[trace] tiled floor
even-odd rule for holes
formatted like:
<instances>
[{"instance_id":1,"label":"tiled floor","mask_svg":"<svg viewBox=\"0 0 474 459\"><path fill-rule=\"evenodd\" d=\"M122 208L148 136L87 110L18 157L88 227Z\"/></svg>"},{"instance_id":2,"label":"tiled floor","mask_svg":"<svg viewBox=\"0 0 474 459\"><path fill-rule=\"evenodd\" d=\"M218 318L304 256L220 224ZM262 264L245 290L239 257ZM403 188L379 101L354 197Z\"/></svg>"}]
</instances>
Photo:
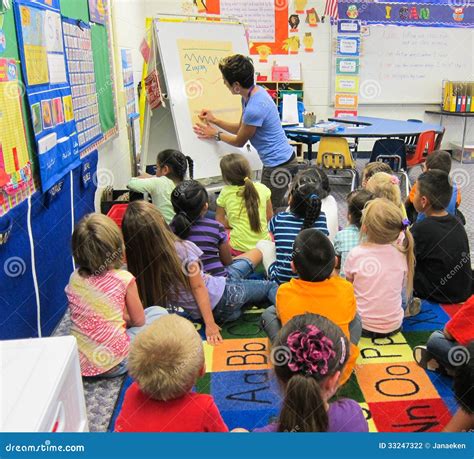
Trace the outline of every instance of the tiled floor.
<instances>
[{"instance_id":1,"label":"tiled floor","mask_svg":"<svg viewBox=\"0 0 474 459\"><path fill-rule=\"evenodd\" d=\"M116 378L108 380L101 379L84 381L84 387L89 418L89 426L91 431L106 431L124 378ZM462 190L462 203L460 208L466 218L466 229L472 249L474 242L474 164L463 164L453 161L452 170L452 175ZM345 198L349 190L349 186L333 185L332 192L339 204L339 223L341 227L345 225L347 208ZM377 395L377 406L372 411L373 416L380 419L384 417L388 421L398 413L391 413L387 407L383 396ZM359 384L364 388L375 374L375 366L370 365L370 371L360 377ZM69 319L67 314L55 333L61 335L67 334L69 329ZM430 387L430 393L423 394L423 399L430 400L434 395L433 386L424 374L422 384L426 387ZM420 172L419 168L410 173L410 177L413 181ZM367 160L357 160L358 169L361 171ZM411 362L410 372L420 373ZM433 410L437 411L436 404L441 402L433 402ZM384 372L383 363L376 364L381 366L380 371ZM438 395L434 400L440 400ZM409 353L408 346L405 352ZM399 412L399 407L394 410ZM379 421L384 425L384 421ZM217 362L212 364L217 365Z\"/></svg>"}]
</instances>

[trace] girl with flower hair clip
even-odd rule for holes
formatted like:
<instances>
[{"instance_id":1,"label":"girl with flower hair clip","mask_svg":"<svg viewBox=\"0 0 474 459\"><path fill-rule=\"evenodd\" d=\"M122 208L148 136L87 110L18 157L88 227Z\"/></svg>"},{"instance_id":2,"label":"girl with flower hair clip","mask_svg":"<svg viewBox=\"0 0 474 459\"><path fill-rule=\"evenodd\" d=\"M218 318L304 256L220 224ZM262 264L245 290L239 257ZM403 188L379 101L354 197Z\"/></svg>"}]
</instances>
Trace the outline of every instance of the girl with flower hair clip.
<instances>
[{"instance_id":1,"label":"girl with flower hair clip","mask_svg":"<svg viewBox=\"0 0 474 459\"><path fill-rule=\"evenodd\" d=\"M349 341L340 328L325 317L315 314L296 315L281 329L273 344L272 355L275 373L284 393L282 408L277 422L255 430L257 432L368 432L368 426L358 402L348 399L340 399L330 403L329 401L337 392L341 372L348 359Z\"/></svg>"},{"instance_id":2,"label":"girl with flower hair clip","mask_svg":"<svg viewBox=\"0 0 474 459\"><path fill-rule=\"evenodd\" d=\"M399 178L395 175L389 174L385 172L376 172L367 182L366 189L378 198L385 198L392 202L400 208L404 219L407 219L406 209L401 199L400 182Z\"/></svg>"}]
</instances>

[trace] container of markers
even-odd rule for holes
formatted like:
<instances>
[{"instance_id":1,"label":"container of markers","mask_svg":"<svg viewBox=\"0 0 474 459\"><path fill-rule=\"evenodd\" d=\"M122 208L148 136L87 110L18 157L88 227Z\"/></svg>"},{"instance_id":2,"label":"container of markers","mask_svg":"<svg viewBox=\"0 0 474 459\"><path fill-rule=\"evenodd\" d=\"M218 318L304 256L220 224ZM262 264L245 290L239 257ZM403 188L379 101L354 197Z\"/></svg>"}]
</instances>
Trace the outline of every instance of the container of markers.
<instances>
[{"instance_id":1,"label":"container of markers","mask_svg":"<svg viewBox=\"0 0 474 459\"><path fill-rule=\"evenodd\" d=\"M316 115L312 112L304 112L303 115L303 125L305 128L309 128L315 125L316 121Z\"/></svg>"}]
</instances>

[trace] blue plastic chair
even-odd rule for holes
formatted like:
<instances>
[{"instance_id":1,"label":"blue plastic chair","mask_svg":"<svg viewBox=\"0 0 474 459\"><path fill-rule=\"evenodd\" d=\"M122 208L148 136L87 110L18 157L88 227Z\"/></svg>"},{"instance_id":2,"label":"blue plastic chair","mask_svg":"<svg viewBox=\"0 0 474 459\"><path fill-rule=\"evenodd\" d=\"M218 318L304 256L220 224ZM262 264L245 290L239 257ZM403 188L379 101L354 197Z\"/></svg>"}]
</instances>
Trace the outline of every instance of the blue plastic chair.
<instances>
[{"instance_id":1,"label":"blue plastic chair","mask_svg":"<svg viewBox=\"0 0 474 459\"><path fill-rule=\"evenodd\" d=\"M312 145L320 141L320 136L309 134L306 135L304 134L286 133L287 138L292 141L306 144L308 149L308 159L312 159ZM298 116L299 123L303 123L303 114L305 111L305 107L303 102L299 101L297 102ZM281 120L282 114L282 103L281 101L278 107L279 114Z\"/></svg>"}]
</instances>

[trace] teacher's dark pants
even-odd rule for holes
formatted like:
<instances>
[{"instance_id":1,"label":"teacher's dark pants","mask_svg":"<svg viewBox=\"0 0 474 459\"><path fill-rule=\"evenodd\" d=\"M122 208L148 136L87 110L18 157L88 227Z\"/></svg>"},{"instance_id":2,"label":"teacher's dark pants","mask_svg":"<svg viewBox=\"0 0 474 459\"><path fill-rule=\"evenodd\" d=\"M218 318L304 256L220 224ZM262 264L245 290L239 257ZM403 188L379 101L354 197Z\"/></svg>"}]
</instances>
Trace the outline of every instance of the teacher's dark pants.
<instances>
[{"instance_id":1,"label":"teacher's dark pants","mask_svg":"<svg viewBox=\"0 0 474 459\"><path fill-rule=\"evenodd\" d=\"M276 213L280 207L287 207L288 203L284 201L285 195L294 176L298 171L298 163L295 156L286 163L273 167L264 166L262 172L262 177L261 182L271 190L271 198L273 210Z\"/></svg>"}]
</instances>

